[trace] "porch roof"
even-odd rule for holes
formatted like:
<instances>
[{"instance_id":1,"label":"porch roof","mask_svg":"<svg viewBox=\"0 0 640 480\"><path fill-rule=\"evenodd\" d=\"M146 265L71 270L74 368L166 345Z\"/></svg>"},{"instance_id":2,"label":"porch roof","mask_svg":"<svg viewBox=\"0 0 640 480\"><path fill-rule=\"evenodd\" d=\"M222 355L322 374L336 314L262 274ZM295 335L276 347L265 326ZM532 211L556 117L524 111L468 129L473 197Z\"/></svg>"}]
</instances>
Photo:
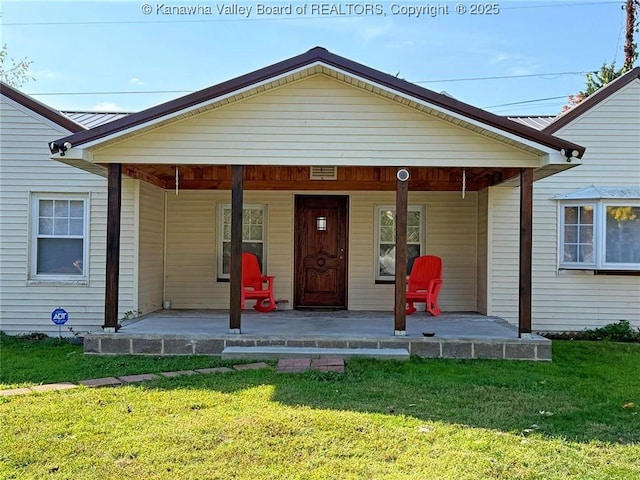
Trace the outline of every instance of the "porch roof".
<instances>
[{"instance_id":1,"label":"porch roof","mask_svg":"<svg viewBox=\"0 0 640 480\"><path fill-rule=\"evenodd\" d=\"M578 159L584 152L584 148L549 134L485 111L445 95L435 92L329 52L322 47L316 47L305 53L205 89L73 135L52 142L56 148L64 150L64 144L71 143L73 151L66 152L68 164L75 159L92 162L91 151L98 146L103 147L111 143L214 109L313 75L322 74L404 105L470 131L511 146L519 150L542 156L562 150L578 150ZM61 153L54 153L53 158L60 159Z\"/></svg>"}]
</instances>

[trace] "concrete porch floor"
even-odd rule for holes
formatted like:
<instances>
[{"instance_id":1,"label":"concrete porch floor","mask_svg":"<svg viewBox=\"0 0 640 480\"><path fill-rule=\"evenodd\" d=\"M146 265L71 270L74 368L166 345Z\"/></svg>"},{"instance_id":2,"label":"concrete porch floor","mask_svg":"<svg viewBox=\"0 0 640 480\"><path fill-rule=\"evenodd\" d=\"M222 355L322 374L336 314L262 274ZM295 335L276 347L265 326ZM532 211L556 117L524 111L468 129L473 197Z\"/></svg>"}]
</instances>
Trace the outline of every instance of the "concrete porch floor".
<instances>
[{"instance_id":1,"label":"concrete porch floor","mask_svg":"<svg viewBox=\"0 0 640 480\"><path fill-rule=\"evenodd\" d=\"M407 317L406 336L394 336L393 312L353 311L318 311L280 310L266 314L248 310L242 312L241 334L229 333L228 310L161 310L133 320L123 321L123 326L117 334L96 333L85 336L84 353L112 354L182 355L189 354L220 355L226 347L263 347L272 346L318 348L406 348L411 355L436 358L477 358L551 360L551 341L537 335L524 339L518 338L517 329L498 317L489 317L473 312L446 312L435 318L424 312L417 312ZM434 334L427 337L424 333Z\"/></svg>"}]
</instances>

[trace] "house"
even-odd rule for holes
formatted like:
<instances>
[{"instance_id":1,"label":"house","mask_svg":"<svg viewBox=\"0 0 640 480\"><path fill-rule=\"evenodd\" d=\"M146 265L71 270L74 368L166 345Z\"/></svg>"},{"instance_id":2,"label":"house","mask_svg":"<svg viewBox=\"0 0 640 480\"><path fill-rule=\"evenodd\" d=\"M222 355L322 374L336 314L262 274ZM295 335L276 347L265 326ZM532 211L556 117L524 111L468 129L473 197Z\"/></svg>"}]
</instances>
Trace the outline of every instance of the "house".
<instances>
[{"instance_id":1,"label":"house","mask_svg":"<svg viewBox=\"0 0 640 480\"><path fill-rule=\"evenodd\" d=\"M538 181L534 186L533 291L533 317L536 331L577 331L625 320L640 328L640 67L636 67L586 99L573 109L553 119L538 121L537 128L587 147L581 166ZM504 218L512 218L518 212L510 205L518 198L506 188L490 189L492 219L490 223L495 249L489 250L490 264L495 271L494 293L488 295L492 300L492 314L513 320L517 307L509 297L515 293L513 285L517 277L513 271L507 274L508 266L518 259L513 249L517 247L504 223Z\"/></svg>"},{"instance_id":2,"label":"house","mask_svg":"<svg viewBox=\"0 0 640 480\"><path fill-rule=\"evenodd\" d=\"M107 191L102 167L91 173L51 160L48 143L53 138L85 130L84 126L69 117L84 119L82 115L64 115L2 83L0 93L0 237L0 330L10 334L29 332L45 332L57 335L58 328L51 321L52 310L62 306L69 314L69 325L77 331L93 330L102 323L104 315L105 226ZM135 253L134 240L128 232L122 239L122 283L120 311L132 310L135 301L133 287ZM125 191L123 229L133 232L134 180L125 180ZM100 123L114 118L113 114L91 116L91 122Z\"/></svg>"},{"instance_id":3,"label":"house","mask_svg":"<svg viewBox=\"0 0 640 480\"><path fill-rule=\"evenodd\" d=\"M397 289L393 278L406 274L406 259L427 253L443 257L445 283L439 297L443 311L473 311L504 317L526 334L534 330L567 330L602 323L605 317L580 314L559 316L549 306L557 298L558 312L563 312L564 291L575 278L585 279L585 293L602 281L626 288L624 311L628 319L638 323L638 299L632 296L639 277L577 272L548 259L557 257L558 214L564 205L558 196L576 190L586 177L580 175L583 153L596 137L573 134L570 128L589 116L600 122L597 112L613 100L630 110L626 117L633 124L634 92L617 101L624 88L563 126L557 135L500 117L375 70L316 47L306 53L190 95L86 130L61 123L63 116L40 105L3 96L3 183L5 162L25 181L18 188L13 244L6 254L3 222L2 256L3 331L55 331L48 317L52 308L64 305L80 330L114 330L125 312L149 313L159 309L230 309L230 330L241 332L238 276L230 274L242 249L258 254L264 271L276 277L276 298L288 300L294 308L323 307L357 310L395 310L394 331L401 336L405 325L402 285ZM83 236L54 239L70 260L82 245L83 271L39 271L39 255L47 255L46 236L38 237L36 225L51 201L58 199L83 210ZM17 142L6 161L4 146L20 140L5 130L5 108L44 133L37 151L24 153ZM30 161L75 180L54 185L33 183L23 168ZM5 261L11 260L15 307L5 310ZM395 242L395 225L407 222L406 241ZM638 89L637 75L624 86ZM47 161L47 143L56 162ZM607 153L589 157L600 162ZM538 195L545 187L551 199ZM549 288L550 277L559 284ZM68 223L78 220L69 213Z\"/></svg>"}]
</instances>

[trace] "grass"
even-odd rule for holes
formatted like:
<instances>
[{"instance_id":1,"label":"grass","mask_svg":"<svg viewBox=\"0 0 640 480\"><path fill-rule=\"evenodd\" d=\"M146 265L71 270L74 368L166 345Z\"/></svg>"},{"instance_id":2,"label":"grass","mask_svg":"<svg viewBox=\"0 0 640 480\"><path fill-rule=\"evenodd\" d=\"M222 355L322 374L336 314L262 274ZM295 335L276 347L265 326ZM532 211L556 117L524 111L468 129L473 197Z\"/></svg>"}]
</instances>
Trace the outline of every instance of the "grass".
<instances>
[{"instance_id":1,"label":"grass","mask_svg":"<svg viewBox=\"0 0 640 480\"><path fill-rule=\"evenodd\" d=\"M406 363L350 360L345 374L326 373L280 374L267 370L183 377L112 389L81 389L0 399L0 478L122 478L381 479L640 479L640 344L554 341L554 363L503 361L412 360ZM93 357L80 355L79 347L53 342L32 342L2 337L1 381L7 386L105 376L219 365L213 357L187 357L161 360L136 357Z\"/></svg>"}]
</instances>

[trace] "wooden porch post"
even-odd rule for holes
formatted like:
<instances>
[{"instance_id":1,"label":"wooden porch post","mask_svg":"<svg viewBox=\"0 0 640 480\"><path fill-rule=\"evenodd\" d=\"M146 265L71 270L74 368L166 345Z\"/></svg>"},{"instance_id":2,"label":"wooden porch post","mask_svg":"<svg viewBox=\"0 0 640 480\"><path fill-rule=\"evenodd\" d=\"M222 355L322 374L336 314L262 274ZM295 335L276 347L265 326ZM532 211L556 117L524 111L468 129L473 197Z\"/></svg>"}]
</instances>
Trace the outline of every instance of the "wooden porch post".
<instances>
[{"instance_id":1,"label":"wooden porch post","mask_svg":"<svg viewBox=\"0 0 640 480\"><path fill-rule=\"evenodd\" d=\"M405 169L398 169L397 174L396 190L395 247L395 291L394 314L394 335L398 336L402 336L406 335L406 283L407 251L407 213L408 191L408 171Z\"/></svg>"},{"instance_id":2,"label":"wooden porch post","mask_svg":"<svg viewBox=\"0 0 640 480\"><path fill-rule=\"evenodd\" d=\"M231 240L230 263L230 322L229 327L230 333L241 334L241 290L242 286L241 282L242 272L242 225L243 203L243 165L234 165L232 168L232 190L231 213Z\"/></svg>"},{"instance_id":3,"label":"wooden porch post","mask_svg":"<svg viewBox=\"0 0 640 480\"><path fill-rule=\"evenodd\" d=\"M122 165L118 163L112 163L108 165L108 191L106 253L105 307L105 313L103 329L106 331L116 332L118 328L119 279L120 238L121 220L121 209Z\"/></svg>"},{"instance_id":4,"label":"wooden porch post","mask_svg":"<svg viewBox=\"0 0 640 480\"><path fill-rule=\"evenodd\" d=\"M519 275L519 322L518 329L520 337L529 337L531 334L532 301L532 231L533 223L532 219L533 207L533 168L522 168L520 174L520 244Z\"/></svg>"}]
</instances>

